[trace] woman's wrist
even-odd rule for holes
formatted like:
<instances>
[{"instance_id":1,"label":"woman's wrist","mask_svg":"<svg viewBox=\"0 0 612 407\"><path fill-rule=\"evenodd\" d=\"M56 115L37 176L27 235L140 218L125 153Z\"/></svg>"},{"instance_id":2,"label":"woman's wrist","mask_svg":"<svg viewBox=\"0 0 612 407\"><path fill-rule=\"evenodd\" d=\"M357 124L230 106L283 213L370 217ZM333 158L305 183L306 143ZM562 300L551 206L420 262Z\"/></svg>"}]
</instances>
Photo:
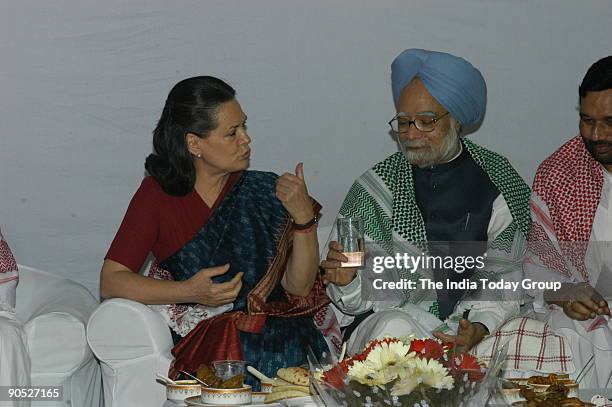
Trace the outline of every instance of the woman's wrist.
<instances>
[{"instance_id":1,"label":"woman's wrist","mask_svg":"<svg viewBox=\"0 0 612 407\"><path fill-rule=\"evenodd\" d=\"M310 229L317 224L318 220L317 216L313 214L305 220L300 220L294 219L293 224L294 231L295 230L301 230L301 231L305 230ZM303 219L305 218L300 218Z\"/></svg>"},{"instance_id":2,"label":"woman's wrist","mask_svg":"<svg viewBox=\"0 0 612 407\"><path fill-rule=\"evenodd\" d=\"M304 229L298 229L294 227L294 233L305 234L309 234L316 230L317 226L317 224L316 223Z\"/></svg>"}]
</instances>

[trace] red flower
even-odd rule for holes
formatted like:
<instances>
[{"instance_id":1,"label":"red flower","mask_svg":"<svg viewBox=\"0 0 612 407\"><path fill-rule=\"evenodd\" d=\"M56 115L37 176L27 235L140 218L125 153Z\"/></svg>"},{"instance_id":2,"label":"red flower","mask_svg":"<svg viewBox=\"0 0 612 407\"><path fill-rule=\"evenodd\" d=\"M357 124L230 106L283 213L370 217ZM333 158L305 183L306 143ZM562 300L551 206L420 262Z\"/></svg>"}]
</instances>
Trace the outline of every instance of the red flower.
<instances>
[{"instance_id":1,"label":"red flower","mask_svg":"<svg viewBox=\"0 0 612 407\"><path fill-rule=\"evenodd\" d=\"M353 363L348 361L344 361L336 365L335 365L329 370L328 370L323 373L323 381L332 387L336 389L341 389L345 386L346 382L346 375L348 371L348 367Z\"/></svg>"},{"instance_id":2,"label":"red flower","mask_svg":"<svg viewBox=\"0 0 612 407\"><path fill-rule=\"evenodd\" d=\"M449 355L449 369L451 374L457 379L461 378L465 374L467 373L469 381L475 382L481 380L484 376L484 370L482 365L478 362L477 358L470 354L463 353L461 354Z\"/></svg>"},{"instance_id":3,"label":"red flower","mask_svg":"<svg viewBox=\"0 0 612 407\"><path fill-rule=\"evenodd\" d=\"M442 344L435 340L431 339L426 339L422 340L417 339L410 341L410 348L409 352L415 352L417 355L417 357L429 359L441 359L444 353L444 348Z\"/></svg>"}]
</instances>

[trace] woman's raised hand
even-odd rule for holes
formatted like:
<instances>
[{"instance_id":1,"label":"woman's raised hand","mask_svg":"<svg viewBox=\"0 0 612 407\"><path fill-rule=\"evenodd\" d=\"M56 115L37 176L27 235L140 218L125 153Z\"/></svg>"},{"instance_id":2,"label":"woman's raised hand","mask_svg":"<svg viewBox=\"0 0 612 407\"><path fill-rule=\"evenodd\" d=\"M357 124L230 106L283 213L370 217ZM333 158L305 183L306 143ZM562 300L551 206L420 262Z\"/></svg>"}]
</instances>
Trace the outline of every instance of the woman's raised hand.
<instances>
[{"instance_id":1,"label":"woman's raised hand","mask_svg":"<svg viewBox=\"0 0 612 407\"><path fill-rule=\"evenodd\" d=\"M229 264L226 265L203 269L186 281L188 289L188 296L196 303L209 306L219 306L233 302L238 295L242 286L242 280L243 272L237 273L230 281L223 283L214 283L212 277L225 274L229 269Z\"/></svg>"},{"instance_id":2,"label":"woman's raised hand","mask_svg":"<svg viewBox=\"0 0 612 407\"><path fill-rule=\"evenodd\" d=\"M276 185L276 195L293 219L295 223L300 224L308 223L314 216L312 205L304 178L303 167L303 163L298 163L295 169L295 175L287 172L278 178Z\"/></svg>"}]
</instances>

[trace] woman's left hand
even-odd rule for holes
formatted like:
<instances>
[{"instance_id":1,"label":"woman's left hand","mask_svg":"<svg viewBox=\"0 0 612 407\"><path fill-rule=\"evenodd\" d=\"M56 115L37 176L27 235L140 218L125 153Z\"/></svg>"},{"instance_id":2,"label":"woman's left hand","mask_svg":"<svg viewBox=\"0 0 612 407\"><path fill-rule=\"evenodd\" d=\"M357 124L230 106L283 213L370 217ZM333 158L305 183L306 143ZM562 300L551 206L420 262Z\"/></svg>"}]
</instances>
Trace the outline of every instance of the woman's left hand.
<instances>
[{"instance_id":1,"label":"woman's left hand","mask_svg":"<svg viewBox=\"0 0 612 407\"><path fill-rule=\"evenodd\" d=\"M295 223L300 224L308 223L314 216L312 205L304 178L303 167L303 163L298 163L295 170L295 174L285 173L278 178L276 185L276 196L281 202L293 219Z\"/></svg>"}]
</instances>

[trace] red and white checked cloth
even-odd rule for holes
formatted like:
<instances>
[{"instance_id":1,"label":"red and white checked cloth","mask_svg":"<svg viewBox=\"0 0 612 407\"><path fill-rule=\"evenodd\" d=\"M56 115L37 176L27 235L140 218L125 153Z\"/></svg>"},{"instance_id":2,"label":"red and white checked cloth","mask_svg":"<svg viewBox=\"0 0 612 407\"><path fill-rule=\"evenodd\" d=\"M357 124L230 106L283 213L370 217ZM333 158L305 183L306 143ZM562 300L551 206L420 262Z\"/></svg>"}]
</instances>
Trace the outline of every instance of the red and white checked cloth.
<instances>
[{"instance_id":1,"label":"red and white checked cloth","mask_svg":"<svg viewBox=\"0 0 612 407\"><path fill-rule=\"evenodd\" d=\"M575 369L571 352L567 341L563 337L555 334L550 329L548 325L537 320L525 317L517 317L508 321L493 335L485 339L470 351L488 364L494 352L509 341L508 352L504 366L504 370L525 371L532 371L544 373L572 373Z\"/></svg>"},{"instance_id":2,"label":"red and white checked cloth","mask_svg":"<svg viewBox=\"0 0 612 407\"><path fill-rule=\"evenodd\" d=\"M584 261L594 219L601 197L601 193L604 180L602 167L589 153L580 135L578 135L567 142L541 164L536 173L533 186L533 195L541 198L541 203L536 199L532 199L530 206L534 216L529 235L529 249L550 269L566 277L570 277L574 272L581 281L589 281L589 276L585 267ZM555 242L551 241L550 235L554 236ZM556 249L555 244L559 246L561 253ZM572 267L568 268L567 259ZM548 212L542 208L542 203Z\"/></svg>"},{"instance_id":3,"label":"red and white checked cloth","mask_svg":"<svg viewBox=\"0 0 612 407\"><path fill-rule=\"evenodd\" d=\"M16 288L18 280L18 271L17 264L11 251L0 230L0 309L7 306L11 309L15 307L15 300Z\"/></svg>"}]
</instances>

